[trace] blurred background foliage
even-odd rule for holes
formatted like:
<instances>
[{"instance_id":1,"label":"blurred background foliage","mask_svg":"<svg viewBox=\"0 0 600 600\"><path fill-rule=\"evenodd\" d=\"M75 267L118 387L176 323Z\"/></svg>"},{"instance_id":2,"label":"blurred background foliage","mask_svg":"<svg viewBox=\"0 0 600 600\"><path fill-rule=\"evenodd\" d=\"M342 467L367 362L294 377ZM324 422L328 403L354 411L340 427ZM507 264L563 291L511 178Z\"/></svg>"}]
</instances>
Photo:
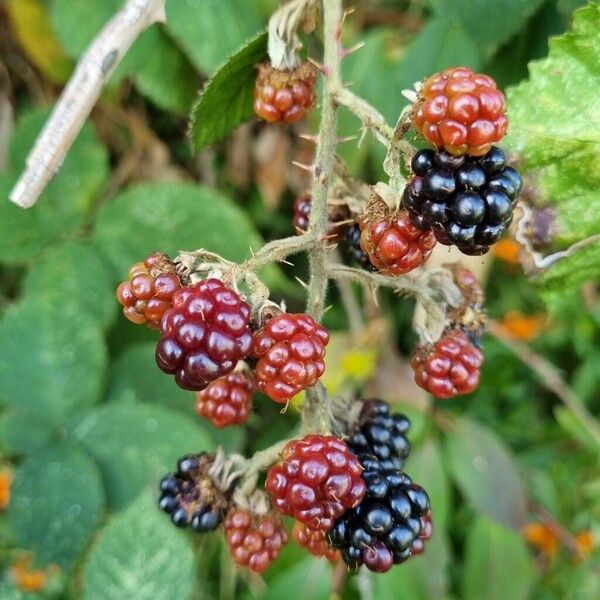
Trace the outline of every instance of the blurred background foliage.
<instances>
[{"instance_id":1,"label":"blurred background foliage","mask_svg":"<svg viewBox=\"0 0 600 600\"><path fill-rule=\"evenodd\" d=\"M194 416L192 395L176 388L153 364L155 334L120 318L113 291L132 264L158 248L169 253L204 247L239 261L263 241L291 234L290 202L308 183L290 161L310 162L312 148L292 131L249 122L227 139L194 155L186 138L187 118L198 89L231 52L263 28L276 3L270 0L167 0L167 26L154 25L141 36L118 69L62 167L35 208L23 212L5 199L38 132L85 46L122 3L115 0L5 0L0 6L0 488L0 598L169 599L173 598L326 599L332 596L332 568L290 544L263 579L235 570L218 535L198 538L175 530L155 507L155 482L183 453L216 447L249 453L289 434L298 418L293 406L285 415L268 399L256 397L254 414L245 430L216 431ZM410 330L412 302L383 293L378 307L365 297L367 323L363 332L350 332L335 289L326 322L334 331L325 383L335 392L357 389L384 397L412 417L414 449L406 469L431 492L436 532L424 555L382 576L349 578L341 598L478 599L590 599L600 597L600 488L598 423L572 410L556 396L554 364L560 368L558 390L596 415L600 409L600 305L597 289L600 251L591 247L550 270L536 285L524 277L515 243L507 240L489 257L471 262L487 283L488 309L495 326L484 342L486 360L479 390L471 396L435 405L412 384L406 358L416 339ZM366 46L344 61L344 79L394 123L405 102L400 92L422 77L448 65L464 64L489 73L510 93L512 128L508 141L532 176L535 203L555 205L559 227L555 249L599 231L600 10L595 2L576 14L576 31L548 44L548 38L570 29L579 0L356 0L345 30L348 45L364 40ZM382 151L367 136L361 145L348 141L339 148L353 172L373 183L381 176ZM276 299L285 297L291 309L301 309L304 295L294 276L304 277L305 265L300 257L295 267L272 268L264 273ZM341 135L357 135L359 122L342 112ZM307 39L308 52L318 56L319 40ZM529 61L551 57L535 64L527 82ZM316 119L299 129L315 130Z\"/></svg>"}]
</instances>

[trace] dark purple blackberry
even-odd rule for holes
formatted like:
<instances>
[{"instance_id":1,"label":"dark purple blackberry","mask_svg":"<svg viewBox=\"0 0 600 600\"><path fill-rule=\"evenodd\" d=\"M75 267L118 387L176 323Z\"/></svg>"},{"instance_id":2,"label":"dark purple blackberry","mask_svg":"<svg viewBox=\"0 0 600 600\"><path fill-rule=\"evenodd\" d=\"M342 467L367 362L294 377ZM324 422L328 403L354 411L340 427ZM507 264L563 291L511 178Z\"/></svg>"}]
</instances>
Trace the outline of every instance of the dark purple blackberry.
<instances>
[{"instance_id":1,"label":"dark purple blackberry","mask_svg":"<svg viewBox=\"0 0 600 600\"><path fill-rule=\"evenodd\" d=\"M228 505L226 494L220 491L209 476L209 470L213 463L214 456L206 453L201 453L196 455L187 455L178 460L176 472L168 474L161 479L160 488L159 508L170 515L173 524L182 528L188 527L195 531L202 533L212 531L218 527L222 520Z\"/></svg>"},{"instance_id":2,"label":"dark purple blackberry","mask_svg":"<svg viewBox=\"0 0 600 600\"><path fill-rule=\"evenodd\" d=\"M423 533L423 518L431 512L429 498L424 489L413 483L409 476L397 469L388 470L381 467L381 463L374 455L365 454L357 456L364 469L363 475L366 485L366 494L359 506L346 512L336 520L332 529L327 534L328 542L335 548L340 549L343 561L353 570L364 564L371 570L381 572L386 571L394 564L400 564L412 556L413 548L420 549L415 543Z\"/></svg>"},{"instance_id":3,"label":"dark purple blackberry","mask_svg":"<svg viewBox=\"0 0 600 600\"><path fill-rule=\"evenodd\" d=\"M374 455L380 463L380 467L384 469L401 469L410 452L411 447L406 435L410 427L410 420L403 414L391 414L389 404L381 400L365 400L357 424L357 428L346 441L350 449L357 455L366 453Z\"/></svg>"},{"instance_id":4,"label":"dark purple blackberry","mask_svg":"<svg viewBox=\"0 0 600 600\"><path fill-rule=\"evenodd\" d=\"M494 146L483 157L454 156L444 151L436 152L430 149L421 150L415 154L411 164L414 177L404 190L403 205L408 211L413 225L422 229L432 229L438 242L447 245L455 245L466 255L480 255L486 253L491 245L501 238L512 220L514 207L522 186L521 177L515 169L506 165L506 158L501 149Z\"/></svg>"},{"instance_id":5,"label":"dark purple blackberry","mask_svg":"<svg viewBox=\"0 0 600 600\"><path fill-rule=\"evenodd\" d=\"M348 228L345 235L347 253L351 261L355 263L360 267L373 273L376 269L370 261L366 253L362 249L360 245L361 231L357 222Z\"/></svg>"}]
</instances>

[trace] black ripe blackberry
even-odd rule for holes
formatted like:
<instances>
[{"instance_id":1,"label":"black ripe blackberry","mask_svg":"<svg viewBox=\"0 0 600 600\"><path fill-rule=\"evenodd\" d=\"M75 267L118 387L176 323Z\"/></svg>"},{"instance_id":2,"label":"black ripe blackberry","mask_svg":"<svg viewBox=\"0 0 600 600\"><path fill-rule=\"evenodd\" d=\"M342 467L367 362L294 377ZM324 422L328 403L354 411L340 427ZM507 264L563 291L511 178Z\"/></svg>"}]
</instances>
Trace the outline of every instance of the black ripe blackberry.
<instances>
[{"instance_id":1,"label":"black ripe blackberry","mask_svg":"<svg viewBox=\"0 0 600 600\"><path fill-rule=\"evenodd\" d=\"M367 255L362 249L360 245L361 233L360 227L357 222L349 227L345 235L347 250L350 260L360 267L368 271L373 272L376 270Z\"/></svg>"},{"instance_id":2,"label":"black ripe blackberry","mask_svg":"<svg viewBox=\"0 0 600 600\"><path fill-rule=\"evenodd\" d=\"M363 476L366 483L366 494L360 505L348 511L335 521L333 528L327 534L328 542L334 547L340 549L343 561L354 570L364 564L370 570L380 572L388 571L394 564L400 564L413 555L413 547L418 553L422 550L417 542L423 533L425 523L422 519L431 512L429 498L425 490L411 481L410 477L400 470L394 469L382 469L380 461L373 455L363 454L358 457L364 469Z\"/></svg>"},{"instance_id":3,"label":"black ripe blackberry","mask_svg":"<svg viewBox=\"0 0 600 600\"><path fill-rule=\"evenodd\" d=\"M505 232L513 217L513 210L522 186L521 177L515 169L506 165L505 155L500 148L493 146L483 157L454 156L444 151L437 152L430 149L421 150L415 154L411 164L414 177L404 190L403 204L410 214L412 223L422 229L432 229L438 242L448 245L455 245L466 255L480 255L486 253L491 245L498 241Z\"/></svg>"},{"instance_id":4,"label":"black ripe blackberry","mask_svg":"<svg viewBox=\"0 0 600 600\"><path fill-rule=\"evenodd\" d=\"M380 467L384 469L401 469L410 452L410 444L406 436L410 426L410 421L404 414L391 414L389 404L381 400L365 400L363 404L356 428L346 441L348 446L354 453L359 455L365 453L373 454L380 463Z\"/></svg>"},{"instance_id":5,"label":"black ripe blackberry","mask_svg":"<svg viewBox=\"0 0 600 600\"><path fill-rule=\"evenodd\" d=\"M195 531L202 533L212 531L218 527L222 520L228 504L225 494L216 487L209 475L209 470L212 465L214 456L204 453L194 455L186 455L177 462L177 471L164 476L160 483L160 491L159 508L170 515L172 523L178 527L188 527Z\"/></svg>"}]
</instances>

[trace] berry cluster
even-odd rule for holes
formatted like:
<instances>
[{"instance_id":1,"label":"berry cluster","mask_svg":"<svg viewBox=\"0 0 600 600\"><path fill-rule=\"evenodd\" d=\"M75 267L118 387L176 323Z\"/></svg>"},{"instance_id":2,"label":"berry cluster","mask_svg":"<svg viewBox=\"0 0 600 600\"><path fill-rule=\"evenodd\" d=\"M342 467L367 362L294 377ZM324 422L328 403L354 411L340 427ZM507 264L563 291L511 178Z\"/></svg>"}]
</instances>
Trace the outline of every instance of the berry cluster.
<instances>
[{"instance_id":1,"label":"berry cluster","mask_svg":"<svg viewBox=\"0 0 600 600\"><path fill-rule=\"evenodd\" d=\"M253 571L263 573L278 556L282 548L288 540L287 533L280 518L274 514L259 515L234 505L228 512L223 522L225 535L232 557L237 564L247 567Z\"/></svg>"},{"instance_id":2,"label":"berry cluster","mask_svg":"<svg viewBox=\"0 0 600 600\"><path fill-rule=\"evenodd\" d=\"M456 245L464 254L479 255L488 251L490 246L501 238L512 220L514 206L522 185L521 179L517 171L506 164L504 153L497 147L492 147L483 157L456 156L444 151L438 152L428 149L417 152L412 161L413 178L404 190L403 205L408 210L412 224L424 231L432 230L438 242L448 245Z\"/></svg>"},{"instance_id":3,"label":"berry cluster","mask_svg":"<svg viewBox=\"0 0 600 600\"><path fill-rule=\"evenodd\" d=\"M117 288L116 295L119 302L123 307L123 314L127 319L136 324L146 324L152 328L157 328L164 313L171 308L171 303L174 293L181 288L181 283L170 258L162 252L157 252L150 255L142 262L136 263L130 268L127 281L122 282Z\"/></svg>"},{"instance_id":4,"label":"berry cluster","mask_svg":"<svg viewBox=\"0 0 600 600\"><path fill-rule=\"evenodd\" d=\"M327 238L331 241L336 241L342 238L348 229L350 222L350 212L347 205L330 203L328 206L328 215ZM311 194L304 194L297 197L293 204L293 217L292 222L296 233L300 235L308 231L312 202Z\"/></svg>"},{"instance_id":5,"label":"berry cluster","mask_svg":"<svg viewBox=\"0 0 600 600\"><path fill-rule=\"evenodd\" d=\"M249 326L250 308L235 292L216 279L207 279L195 285L181 289L174 294L172 300L173 307L164 314L161 323L161 337L156 350L156 360L159 367L166 373L173 374L178 385L184 389L196 391L204 389L210 382L231 372L239 361L246 357L251 349L252 337Z\"/></svg>"},{"instance_id":6,"label":"berry cluster","mask_svg":"<svg viewBox=\"0 0 600 600\"><path fill-rule=\"evenodd\" d=\"M345 236L347 251L350 257L351 261L355 263L360 267L368 271L375 271L375 268L367 255L360 246L361 234L360 225L356 223L351 225L347 231Z\"/></svg>"},{"instance_id":7,"label":"berry cluster","mask_svg":"<svg viewBox=\"0 0 600 600\"><path fill-rule=\"evenodd\" d=\"M259 71L256 81L254 95L254 109L257 116L270 123L294 123L302 119L313 106L315 99L314 88L316 76L315 66L307 62L292 70L279 70L266 63L257 66Z\"/></svg>"},{"instance_id":8,"label":"berry cluster","mask_svg":"<svg viewBox=\"0 0 600 600\"><path fill-rule=\"evenodd\" d=\"M313 555L319 557L324 557L331 561L337 561L340 557L340 551L330 546L327 540L326 533L322 530L317 530L311 529L299 521L295 521L292 531L292 535L295 541L301 546L305 548Z\"/></svg>"},{"instance_id":9,"label":"berry cluster","mask_svg":"<svg viewBox=\"0 0 600 600\"><path fill-rule=\"evenodd\" d=\"M380 572L388 571L394 564L400 564L412 555L413 546L423 532L422 518L430 512L429 498L424 489L413 483L408 475L397 469L382 469L381 462L374 455L362 454L358 457L363 470L363 478L366 484L366 491L364 499L357 507L344 513L336 522L327 535L329 543L334 547L340 549L342 558L350 568L355 569L364 564L370 570Z\"/></svg>"},{"instance_id":10,"label":"berry cluster","mask_svg":"<svg viewBox=\"0 0 600 600\"><path fill-rule=\"evenodd\" d=\"M314 385L324 372L325 368L324 360L325 348L330 338L327 330L306 314L290 314L284 313L271 318L254 336L252 347L252 355L258 359L255 369L256 387L276 402L285 403L298 393Z\"/></svg>"},{"instance_id":11,"label":"berry cluster","mask_svg":"<svg viewBox=\"0 0 600 600\"><path fill-rule=\"evenodd\" d=\"M467 67L450 68L433 75L424 81L415 110L414 122L415 126L427 140L438 148L442 148L455 155L481 156L489 150L492 143L497 143L504 137L509 123L505 115L505 99L492 78L483 74L477 74Z\"/></svg>"},{"instance_id":12,"label":"berry cluster","mask_svg":"<svg viewBox=\"0 0 600 600\"><path fill-rule=\"evenodd\" d=\"M255 390L253 376L246 370L231 373L212 382L203 390L196 394L196 410L198 415L211 421L213 425L220 428L232 425L241 425L247 421L252 407L252 395Z\"/></svg>"},{"instance_id":13,"label":"berry cluster","mask_svg":"<svg viewBox=\"0 0 600 600\"><path fill-rule=\"evenodd\" d=\"M483 362L483 355L479 349L473 345L464 332L457 330L450 330L433 345L425 345L417 347L411 358L416 383L438 399L447 399L458 395L472 393L479 383L480 369Z\"/></svg>"},{"instance_id":14,"label":"berry cluster","mask_svg":"<svg viewBox=\"0 0 600 600\"><path fill-rule=\"evenodd\" d=\"M391 414L389 404L381 400L365 400L355 430L348 438L346 442L351 451L358 455L365 453L373 454L379 460L382 469L401 469L410 452L411 447L406 435L410 427L410 420L404 414Z\"/></svg>"},{"instance_id":15,"label":"berry cluster","mask_svg":"<svg viewBox=\"0 0 600 600\"><path fill-rule=\"evenodd\" d=\"M379 198L375 202L370 202L359 222L361 233L360 245L374 267L383 273L394 276L404 274L418 267L428 259L437 241L431 231L423 230L413 225L406 210L401 210L395 213L390 211Z\"/></svg>"},{"instance_id":16,"label":"berry cluster","mask_svg":"<svg viewBox=\"0 0 600 600\"><path fill-rule=\"evenodd\" d=\"M365 493L365 483L361 476L362 468L356 456L352 454L344 442L333 436L309 435L300 440L294 440L288 443L281 454L281 461L269 469L264 487L269 493L276 508L284 514L292 516L311 529L327 531L333 524L333 520L360 503Z\"/></svg>"},{"instance_id":17,"label":"berry cluster","mask_svg":"<svg viewBox=\"0 0 600 600\"><path fill-rule=\"evenodd\" d=\"M217 488L210 477L209 470L213 462L213 456L205 453L201 453L197 455L188 455L181 458L177 464L177 472L166 475L160 482L160 494L159 505L160 509L169 514L173 523L178 527L188 527L197 532L206 532L215 530L222 521L224 512L227 506L227 499L224 493Z\"/></svg>"}]
</instances>

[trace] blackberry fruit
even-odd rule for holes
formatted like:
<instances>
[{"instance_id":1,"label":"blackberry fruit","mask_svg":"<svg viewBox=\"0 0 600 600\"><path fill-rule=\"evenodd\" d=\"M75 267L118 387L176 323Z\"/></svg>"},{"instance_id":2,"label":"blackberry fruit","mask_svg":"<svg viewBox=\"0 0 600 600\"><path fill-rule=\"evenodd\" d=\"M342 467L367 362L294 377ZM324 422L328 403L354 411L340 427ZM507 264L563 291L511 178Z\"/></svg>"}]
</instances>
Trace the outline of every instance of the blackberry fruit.
<instances>
[{"instance_id":1,"label":"blackberry fruit","mask_svg":"<svg viewBox=\"0 0 600 600\"><path fill-rule=\"evenodd\" d=\"M130 268L127 281L121 282L116 291L116 295L119 302L123 307L123 314L127 319L136 324L145 324L152 329L158 329L160 321L165 312L171 308L171 301L174 293L182 287L181 282L175 271L175 266L169 257L160 251L150 255L142 262L136 263Z\"/></svg>"},{"instance_id":2,"label":"blackberry fruit","mask_svg":"<svg viewBox=\"0 0 600 600\"><path fill-rule=\"evenodd\" d=\"M457 330L451 330L443 336L433 345L418 346L411 358L411 365L414 371L415 382L438 399L447 399L455 396L473 392L479 383L480 369L483 362L483 355L479 349L473 345L464 332Z\"/></svg>"},{"instance_id":3,"label":"blackberry fruit","mask_svg":"<svg viewBox=\"0 0 600 600\"><path fill-rule=\"evenodd\" d=\"M508 124L505 112L505 98L493 79L487 75L474 73L469 67L450 68L433 75L424 81L415 108L414 125L427 141L453 155L462 155L481 156L489 150L492 143L497 143L504 137Z\"/></svg>"},{"instance_id":4,"label":"blackberry fruit","mask_svg":"<svg viewBox=\"0 0 600 600\"><path fill-rule=\"evenodd\" d=\"M257 116L270 123L293 123L302 119L312 107L315 101L314 87L316 76L316 69L310 62L305 62L295 69L291 70L281 70L273 68L268 62L258 65L258 75L256 81L254 95L254 109Z\"/></svg>"},{"instance_id":5,"label":"blackberry fruit","mask_svg":"<svg viewBox=\"0 0 600 600\"><path fill-rule=\"evenodd\" d=\"M295 541L301 546L305 548L313 555L319 557L324 557L331 561L336 561L340 558L340 554L339 550L332 548L327 541L326 534L323 530L313 530L309 528L304 524L296 520L292 530L292 535Z\"/></svg>"},{"instance_id":6,"label":"blackberry fruit","mask_svg":"<svg viewBox=\"0 0 600 600\"><path fill-rule=\"evenodd\" d=\"M236 292L228 288L219 279L207 279L192 286L181 289L174 294L172 300L172 308L165 313L161 321L161 329L162 335L156 349L156 363L166 373L174 375L176 383L185 390L201 391L212 381L233 371L237 363L249 354L252 343L252 337L249 326L250 308L239 296Z\"/></svg>"},{"instance_id":7,"label":"blackberry fruit","mask_svg":"<svg viewBox=\"0 0 600 600\"><path fill-rule=\"evenodd\" d=\"M350 568L355 569L364 564L370 570L380 572L388 571L393 564L400 564L412 556L412 547L423 531L422 519L430 510L429 497L423 488L413 483L409 476L397 469L383 469L379 460L373 455L363 454L358 457L364 469L363 477L366 484L366 493L362 502L355 508L348 511L335 521L333 528L327 534L327 539L332 546L339 549L343 560Z\"/></svg>"},{"instance_id":8,"label":"blackberry fruit","mask_svg":"<svg viewBox=\"0 0 600 600\"><path fill-rule=\"evenodd\" d=\"M360 246L361 232L359 224L357 223L351 225L345 235L347 251L351 261L355 263L360 267L367 271L374 272L376 269Z\"/></svg>"},{"instance_id":9,"label":"blackberry fruit","mask_svg":"<svg viewBox=\"0 0 600 600\"><path fill-rule=\"evenodd\" d=\"M280 517L272 513L262 515L256 514L235 505L228 512L223 522L225 535L232 557L236 563L258 573L264 572L277 557L288 540L287 533Z\"/></svg>"},{"instance_id":10,"label":"blackberry fruit","mask_svg":"<svg viewBox=\"0 0 600 600\"><path fill-rule=\"evenodd\" d=\"M491 245L502 237L512 220L514 207L522 186L521 178L515 169L506 165L504 153L497 147L492 147L487 154L479 158L463 156L453 156L444 151L436 152L428 149L417 152L412 161L413 178L404 190L403 205L408 211L412 224L425 230L432 229L437 241L446 245L455 245L466 255L480 255L486 253Z\"/></svg>"},{"instance_id":11,"label":"blackberry fruit","mask_svg":"<svg viewBox=\"0 0 600 600\"><path fill-rule=\"evenodd\" d=\"M298 393L314 385L323 374L325 369L325 348L329 341L329 334L326 329L309 316L302 313L293 314L283 313L269 319L266 323L254 336L252 347L253 356L258 359L255 368L256 387L276 402L285 403Z\"/></svg>"},{"instance_id":12,"label":"blackberry fruit","mask_svg":"<svg viewBox=\"0 0 600 600\"><path fill-rule=\"evenodd\" d=\"M159 508L170 515L171 520L176 527L189 528L199 533L203 533L215 530L222 521L228 502L226 494L217 487L211 478L209 472L215 456L205 453L194 455L187 455L178 460L176 472L168 474L161 479L160 488Z\"/></svg>"},{"instance_id":13,"label":"blackberry fruit","mask_svg":"<svg viewBox=\"0 0 600 600\"><path fill-rule=\"evenodd\" d=\"M411 547L411 555L418 555L423 553L425 549L425 542L430 539L433 534L433 525L431 511L425 515L421 519L421 533L418 539L414 541Z\"/></svg>"},{"instance_id":14,"label":"blackberry fruit","mask_svg":"<svg viewBox=\"0 0 600 600\"><path fill-rule=\"evenodd\" d=\"M432 232L415 226L412 222L407 211L403 209L393 213L381 199L375 197L369 203L359 222L361 233L360 246L376 269L387 275L395 276L407 273L423 264L429 257L435 245L436 240Z\"/></svg>"},{"instance_id":15,"label":"blackberry fruit","mask_svg":"<svg viewBox=\"0 0 600 600\"><path fill-rule=\"evenodd\" d=\"M271 496L273 505L283 514L290 515L311 529L327 531L333 525L333 521L349 509L358 505L365 494L365 483L361 477L362 468L356 456L352 454L345 443L336 437L313 434L307 436L300 440L293 440L287 444L281 454L281 461L270 468L264 486Z\"/></svg>"},{"instance_id":16,"label":"blackberry fruit","mask_svg":"<svg viewBox=\"0 0 600 600\"><path fill-rule=\"evenodd\" d=\"M196 394L196 410L199 416L206 418L215 426L220 428L232 425L241 425L247 421L252 407L252 395L255 389L253 376L246 370L231 373L212 382L203 390Z\"/></svg>"},{"instance_id":17,"label":"blackberry fruit","mask_svg":"<svg viewBox=\"0 0 600 600\"><path fill-rule=\"evenodd\" d=\"M327 238L331 241L336 241L342 238L349 227L350 213L348 206L344 204L330 204L328 206L328 215ZM292 222L295 230L298 235L302 235L308 231L312 202L311 194L304 194L297 197L293 204L293 218Z\"/></svg>"},{"instance_id":18,"label":"blackberry fruit","mask_svg":"<svg viewBox=\"0 0 600 600\"><path fill-rule=\"evenodd\" d=\"M380 462L381 468L390 470L395 469L401 469L410 452L411 447L406 435L410 427L410 421L404 414L391 414L389 404L381 400L365 400L355 430L348 438L346 442L351 451L358 455L365 453L374 455Z\"/></svg>"}]
</instances>

